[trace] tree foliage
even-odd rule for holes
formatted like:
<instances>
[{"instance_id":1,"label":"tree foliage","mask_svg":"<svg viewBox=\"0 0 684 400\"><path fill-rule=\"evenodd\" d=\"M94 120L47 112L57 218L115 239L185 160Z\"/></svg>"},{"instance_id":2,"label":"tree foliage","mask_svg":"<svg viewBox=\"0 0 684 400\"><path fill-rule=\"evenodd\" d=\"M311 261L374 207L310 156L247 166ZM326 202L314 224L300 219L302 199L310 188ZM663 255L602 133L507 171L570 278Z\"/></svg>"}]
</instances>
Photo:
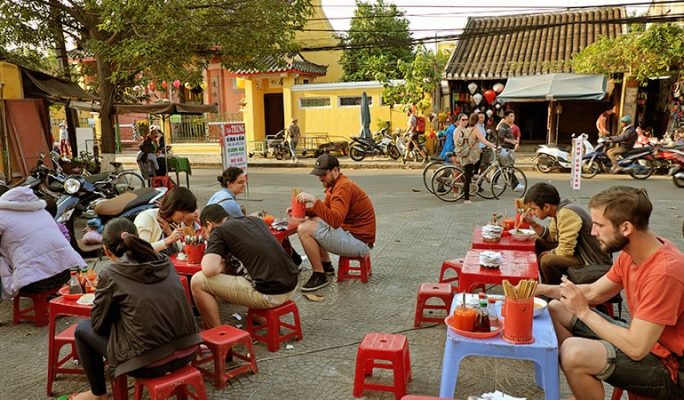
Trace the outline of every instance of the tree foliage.
<instances>
[{"instance_id":1,"label":"tree foliage","mask_svg":"<svg viewBox=\"0 0 684 400\"><path fill-rule=\"evenodd\" d=\"M354 15L351 21L348 33L340 38L345 50L340 62L344 70L343 81L365 81L375 79L375 74L381 71L393 79L402 78L396 64L400 61L410 62L412 56L412 38L409 29L409 22L404 16L404 12L400 11L394 4L387 4L382 0L378 0L374 3L357 0Z\"/></svg>"},{"instance_id":2,"label":"tree foliage","mask_svg":"<svg viewBox=\"0 0 684 400\"><path fill-rule=\"evenodd\" d=\"M77 46L69 57L95 60L93 69L97 78L96 90L101 99L103 153L113 153L114 143L112 116L114 102L122 98L127 88L136 85L143 85L152 80L178 80L195 84L201 82L202 72L211 61L216 59L229 68L239 66L255 66L266 56L290 52L295 49L294 31L302 28L311 10L310 0L29 0L3 0L0 4L0 35L5 37L3 45L36 48L48 48L54 45L54 24L60 22L68 41Z\"/></svg>"},{"instance_id":3,"label":"tree foliage","mask_svg":"<svg viewBox=\"0 0 684 400\"><path fill-rule=\"evenodd\" d=\"M669 23L665 24L654 24L644 30L636 30L612 39L603 38L584 49L573 57L573 66L576 71L582 73L590 73L607 74L622 73L642 82L650 77L678 75L684 64L684 28L678 25Z\"/></svg>"},{"instance_id":4,"label":"tree foliage","mask_svg":"<svg viewBox=\"0 0 684 400\"><path fill-rule=\"evenodd\" d=\"M383 101L388 104L401 104L407 107L412 105L416 105L418 109L424 111L428 109L430 105L430 100L425 96L428 94L433 94L440 82L442 73L450 55L439 51L436 53L421 45L416 48L415 57L409 62L401 60L397 63L397 67L400 73L404 78L402 83L392 82L390 75L380 73L376 74L376 78L384 82L385 88L383 92Z\"/></svg>"}]
</instances>

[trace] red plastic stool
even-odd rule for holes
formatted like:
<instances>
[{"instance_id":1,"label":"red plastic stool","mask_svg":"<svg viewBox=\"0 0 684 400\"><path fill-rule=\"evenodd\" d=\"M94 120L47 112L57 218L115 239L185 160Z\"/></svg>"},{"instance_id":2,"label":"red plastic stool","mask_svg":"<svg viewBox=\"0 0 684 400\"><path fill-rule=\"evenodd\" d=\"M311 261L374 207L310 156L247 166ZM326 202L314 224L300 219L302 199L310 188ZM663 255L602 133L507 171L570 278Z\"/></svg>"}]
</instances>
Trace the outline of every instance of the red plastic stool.
<instances>
[{"instance_id":1,"label":"red plastic stool","mask_svg":"<svg viewBox=\"0 0 684 400\"><path fill-rule=\"evenodd\" d=\"M406 394L407 386L412 376L411 372L408 342L405 336L397 334L377 333L367 333L358 347L353 393L354 398L362 397L364 390L376 390L393 392L397 400ZM374 368L392 369L394 373L394 380L393 385L370 384L366 382L365 377L372 375Z\"/></svg>"},{"instance_id":2,"label":"red plastic stool","mask_svg":"<svg viewBox=\"0 0 684 400\"><path fill-rule=\"evenodd\" d=\"M169 189L170 190L174 188L176 186L171 177L167 176L156 176L152 178L151 179L151 187L154 188L161 187L165 187Z\"/></svg>"},{"instance_id":3,"label":"red plastic stool","mask_svg":"<svg viewBox=\"0 0 684 400\"><path fill-rule=\"evenodd\" d=\"M192 364L204 374L215 380L214 386L217 388L222 388L228 380L241 374L251 371L257 374L257 369L256 360L252 344L252 340L248 332L228 325L223 325L201 332L201 336L204 343L213 354L203 358L199 357ZM243 365L225 372L225 364L227 358L232 358L234 356L248 363ZM244 344L246 351L245 353L238 353L233 350L234 345ZM213 361L215 370L211 371L201 367L201 365Z\"/></svg>"},{"instance_id":4,"label":"red plastic stool","mask_svg":"<svg viewBox=\"0 0 684 400\"><path fill-rule=\"evenodd\" d=\"M52 386L57 374L59 373L74 374L85 374L85 371L81 368L63 368L62 366L66 363L73 360L77 360L78 356L75 343L74 333L78 323L74 323L68 328L63 331L56 334L53 341L54 345L54 352L48 355L47 389L49 395L52 391ZM69 353L60 359L59 356L61 348L66 345L69 345L71 349Z\"/></svg>"},{"instance_id":5,"label":"red plastic stool","mask_svg":"<svg viewBox=\"0 0 684 400\"><path fill-rule=\"evenodd\" d=\"M448 316L451 308L453 297L453 286L448 283L422 283L419 289L416 307L414 323L414 327L419 327L422 322L435 322L439 323L444 321L444 317L424 317L424 310L444 310ZM444 305L427 305L428 300L433 298L438 298L443 301Z\"/></svg>"},{"instance_id":6,"label":"red plastic stool","mask_svg":"<svg viewBox=\"0 0 684 400\"><path fill-rule=\"evenodd\" d=\"M615 387L612 394L611 399L612 400L620 400L622 395L624 391L622 388ZM638 400L639 396L636 395L628 392L628 399L631 400Z\"/></svg>"},{"instance_id":7,"label":"red plastic stool","mask_svg":"<svg viewBox=\"0 0 684 400\"><path fill-rule=\"evenodd\" d=\"M372 273L370 256L358 257L350 257L340 256L338 263L338 275L337 282L341 282L350 279L359 279L364 283L368 283L368 278ZM358 267L349 265L351 261L356 261L359 265Z\"/></svg>"},{"instance_id":8,"label":"red plastic stool","mask_svg":"<svg viewBox=\"0 0 684 400\"><path fill-rule=\"evenodd\" d=\"M135 392L134 396L135 400L142 400L144 390L146 387L152 400L164 400L169 398L174 395L184 399L190 397L196 400L206 399L206 393L204 384L200 372L192 366L188 365L160 377L147 379L137 378L135 384ZM195 395L188 390L188 386L192 386L195 391Z\"/></svg>"},{"instance_id":9,"label":"red plastic stool","mask_svg":"<svg viewBox=\"0 0 684 400\"><path fill-rule=\"evenodd\" d=\"M456 282L453 284L457 284L461 271L464 260L462 259L454 259L450 260L445 260L442 265L439 280L440 283L447 283ZM445 278L446 273L451 270L455 272L456 276L448 278Z\"/></svg>"},{"instance_id":10,"label":"red plastic stool","mask_svg":"<svg viewBox=\"0 0 684 400\"><path fill-rule=\"evenodd\" d=\"M48 325L49 321L48 314L48 297L52 295L57 295L59 288L55 288L41 292L33 293L20 291L14 298L13 303L13 324L17 324L23 321L32 321L36 327ZM32 306L21 309L20 298L30 298L32 302Z\"/></svg>"},{"instance_id":11,"label":"red plastic stool","mask_svg":"<svg viewBox=\"0 0 684 400\"><path fill-rule=\"evenodd\" d=\"M269 309L249 309L247 319L247 331L251 334L253 339L266 344L270 352L275 352L279 350L281 343L292 338L299 340L303 339L298 309L295 303L291 301L288 301L277 307ZM286 323L281 320L282 317L291 313L293 314L293 324ZM255 324L254 317L258 315L267 321L263 324ZM280 335L280 328L285 328L291 332ZM266 330L265 334L258 334L262 329Z\"/></svg>"}]
</instances>

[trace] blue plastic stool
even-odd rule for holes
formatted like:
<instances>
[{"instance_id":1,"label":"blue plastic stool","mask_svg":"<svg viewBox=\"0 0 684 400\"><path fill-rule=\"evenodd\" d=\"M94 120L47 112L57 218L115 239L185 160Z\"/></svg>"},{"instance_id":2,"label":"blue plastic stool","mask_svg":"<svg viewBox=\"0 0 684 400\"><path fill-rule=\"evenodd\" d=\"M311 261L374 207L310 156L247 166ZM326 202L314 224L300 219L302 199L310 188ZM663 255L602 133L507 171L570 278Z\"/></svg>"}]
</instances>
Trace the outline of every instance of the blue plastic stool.
<instances>
[{"instance_id":1,"label":"blue plastic stool","mask_svg":"<svg viewBox=\"0 0 684 400\"><path fill-rule=\"evenodd\" d=\"M534 319L533 330L534 342L528 345L514 344L505 341L499 336L487 339L476 339L460 336L447 327L447 335L443 360L442 373L439 397L452 398L454 394L459 370L459 366L463 358L474 355L507 358L530 360L535 363L535 379L537 386L544 390L546 400L560 400L558 344L549 312L545 310L542 315ZM460 304L461 295L456 293L451 312Z\"/></svg>"}]
</instances>

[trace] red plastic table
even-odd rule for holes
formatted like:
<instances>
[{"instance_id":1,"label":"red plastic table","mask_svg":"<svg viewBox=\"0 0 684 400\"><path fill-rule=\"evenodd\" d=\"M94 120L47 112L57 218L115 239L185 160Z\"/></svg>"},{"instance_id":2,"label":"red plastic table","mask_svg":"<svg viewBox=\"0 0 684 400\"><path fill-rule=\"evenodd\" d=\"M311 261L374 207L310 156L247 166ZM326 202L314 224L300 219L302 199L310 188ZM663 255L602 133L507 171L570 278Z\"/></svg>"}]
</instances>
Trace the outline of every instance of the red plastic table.
<instances>
[{"instance_id":1,"label":"red plastic table","mask_svg":"<svg viewBox=\"0 0 684 400\"><path fill-rule=\"evenodd\" d=\"M482 239L482 227L479 226L474 229L471 240L471 249L498 250L504 250L535 251L535 240L519 241L514 240L510 234L506 234L502 236L500 241L496 242L487 242Z\"/></svg>"},{"instance_id":2,"label":"red plastic table","mask_svg":"<svg viewBox=\"0 0 684 400\"><path fill-rule=\"evenodd\" d=\"M504 279L508 279L513 286L523 279L538 279L539 275L537 259L536 254L532 251L523 251L501 250L503 261L499 268L489 268L481 267L479 261L479 256L481 252L486 250L469 250L464 260L459 279L458 292L469 292L472 287L481 284L492 284L497 285L501 284Z\"/></svg>"},{"instance_id":3,"label":"red plastic table","mask_svg":"<svg viewBox=\"0 0 684 400\"><path fill-rule=\"evenodd\" d=\"M48 372L47 393L50 397L52 390L52 385L54 377L59 373L64 374L85 374L83 368L62 368L61 365L67 359L61 360L57 363L52 363L51 360L58 360L59 354L55 354L56 318L59 316L64 315L89 318L92 307L91 305L82 305L77 303L76 300L68 300L61 296L50 301L48 307L49 311L48 340Z\"/></svg>"}]
</instances>

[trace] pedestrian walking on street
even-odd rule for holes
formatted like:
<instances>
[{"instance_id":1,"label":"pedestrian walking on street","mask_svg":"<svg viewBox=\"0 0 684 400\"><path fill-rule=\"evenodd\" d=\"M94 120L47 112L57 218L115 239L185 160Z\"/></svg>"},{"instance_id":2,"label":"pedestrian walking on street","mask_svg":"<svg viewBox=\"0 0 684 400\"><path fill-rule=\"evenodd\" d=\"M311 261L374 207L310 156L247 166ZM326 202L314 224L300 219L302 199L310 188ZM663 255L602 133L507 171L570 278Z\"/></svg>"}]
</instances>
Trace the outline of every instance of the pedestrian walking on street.
<instances>
[{"instance_id":1,"label":"pedestrian walking on street","mask_svg":"<svg viewBox=\"0 0 684 400\"><path fill-rule=\"evenodd\" d=\"M296 117L293 117L290 125L287 130L287 138L289 142L289 147L291 154L292 162L296 162L297 160L296 154L296 150L301 134L300 128L297 124L298 120Z\"/></svg>"}]
</instances>

